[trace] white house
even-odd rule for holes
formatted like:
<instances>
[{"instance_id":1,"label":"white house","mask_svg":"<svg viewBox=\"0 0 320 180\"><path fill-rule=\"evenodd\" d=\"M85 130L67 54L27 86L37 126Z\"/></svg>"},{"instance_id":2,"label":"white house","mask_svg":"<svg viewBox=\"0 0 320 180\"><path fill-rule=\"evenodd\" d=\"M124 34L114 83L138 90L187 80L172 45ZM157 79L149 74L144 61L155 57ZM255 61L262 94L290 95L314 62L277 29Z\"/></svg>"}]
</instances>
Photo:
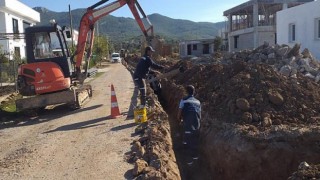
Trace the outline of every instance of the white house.
<instances>
[{"instance_id":1,"label":"white house","mask_svg":"<svg viewBox=\"0 0 320 180\"><path fill-rule=\"evenodd\" d=\"M278 44L287 44L292 46L296 43L301 43L301 50L308 48L315 57L320 61L320 0L311 2L298 6L288 9L277 12L277 36Z\"/></svg>"},{"instance_id":2,"label":"white house","mask_svg":"<svg viewBox=\"0 0 320 180\"><path fill-rule=\"evenodd\" d=\"M214 52L214 39L202 39L200 40L191 40L183 41L179 43L180 55L180 57L195 56L199 56L213 54Z\"/></svg>"},{"instance_id":3,"label":"white house","mask_svg":"<svg viewBox=\"0 0 320 180\"><path fill-rule=\"evenodd\" d=\"M27 27L32 26L39 22L40 22L40 14L36 11L24 4L17 0L0 0L0 32L3 37L0 41L1 50L5 53L7 53L11 60L14 54L20 56L21 58L25 58L25 49L26 44L24 39L18 38L18 33L24 33L24 29Z\"/></svg>"},{"instance_id":4,"label":"white house","mask_svg":"<svg viewBox=\"0 0 320 180\"><path fill-rule=\"evenodd\" d=\"M230 52L234 51L238 51L246 49L253 49L258 47L264 44L264 42L268 42L271 45L277 44L276 33L276 26L280 23L276 21L276 13L284 9L289 9L302 4L313 1L314 0L250 0L232 8L224 11L224 16L228 17L228 21L227 25L228 29L228 43Z\"/></svg>"}]
</instances>

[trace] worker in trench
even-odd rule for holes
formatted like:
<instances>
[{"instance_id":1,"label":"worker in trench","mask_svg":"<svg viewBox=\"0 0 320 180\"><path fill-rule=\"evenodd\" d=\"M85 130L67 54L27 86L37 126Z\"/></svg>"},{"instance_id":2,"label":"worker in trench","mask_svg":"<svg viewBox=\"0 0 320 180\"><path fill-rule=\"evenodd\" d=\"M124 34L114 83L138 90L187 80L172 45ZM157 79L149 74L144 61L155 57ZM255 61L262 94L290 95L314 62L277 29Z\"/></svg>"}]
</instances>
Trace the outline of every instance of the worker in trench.
<instances>
[{"instance_id":1,"label":"worker in trench","mask_svg":"<svg viewBox=\"0 0 320 180\"><path fill-rule=\"evenodd\" d=\"M181 100L179 104L178 117L178 119L179 123L183 125L184 130L184 134L183 143L185 148L186 162L188 166L193 166L198 159L199 157L198 150L199 142L200 130L201 108L201 104L199 100L194 97L195 91L195 90L194 86L190 85L189 85L185 87L188 94L188 95Z\"/></svg>"},{"instance_id":2,"label":"worker in trench","mask_svg":"<svg viewBox=\"0 0 320 180\"><path fill-rule=\"evenodd\" d=\"M146 84L145 80L150 71L151 68L155 69L160 70L164 69L165 67L156 63L151 59L153 54L154 50L151 46L147 46L145 49L144 55L139 61L137 65L133 75L136 86L139 88L140 94L140 104L143 106L147 105L146 104Z\"/></svg>"}]
</instances>

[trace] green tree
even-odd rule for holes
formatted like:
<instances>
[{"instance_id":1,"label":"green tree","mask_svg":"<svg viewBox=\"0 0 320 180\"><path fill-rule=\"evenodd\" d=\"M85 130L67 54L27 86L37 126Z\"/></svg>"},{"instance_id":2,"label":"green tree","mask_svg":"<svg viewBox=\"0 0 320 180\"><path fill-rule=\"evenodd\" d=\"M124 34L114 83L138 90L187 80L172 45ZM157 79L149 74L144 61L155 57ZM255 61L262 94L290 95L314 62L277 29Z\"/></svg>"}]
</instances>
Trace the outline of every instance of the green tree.
<instances>
[{"instance_id":1,"label":"green tree","mask_svg":"<svg viewBox=\"0 0 320 180\"><path fill-rule=\"evenodd\" d=\"M222 38L218 36L217 35L214 39L214 50L215 52L219 50L221 50L222 40Z\"/></svg>"},{"instance_id":2,"label":"green tree","mask_svg":"<svg viewBox=\"0 0 320 180\"><path fill-rule=\"evenodd\" d=\"M100 62L100 66L101 64L102 59L108 57L109 51L109 41L108 37L104 36L98 36L94 38L96 39L95 40L93 46L93 54L95 55L95 59L93 59L94 64L97 64L95 63Z\"/></svg>"},{"instance_id":3,"label":"green tree","mask_svg":"<svg viewBox=\"0 0 320 180\"><path fill-rule=\"evenodd\" d=\"M0 48L0 63L8 63L9 61L9 60L7 56L3 51L1 48L1 45Z\"/></svg>"}]
</instances>

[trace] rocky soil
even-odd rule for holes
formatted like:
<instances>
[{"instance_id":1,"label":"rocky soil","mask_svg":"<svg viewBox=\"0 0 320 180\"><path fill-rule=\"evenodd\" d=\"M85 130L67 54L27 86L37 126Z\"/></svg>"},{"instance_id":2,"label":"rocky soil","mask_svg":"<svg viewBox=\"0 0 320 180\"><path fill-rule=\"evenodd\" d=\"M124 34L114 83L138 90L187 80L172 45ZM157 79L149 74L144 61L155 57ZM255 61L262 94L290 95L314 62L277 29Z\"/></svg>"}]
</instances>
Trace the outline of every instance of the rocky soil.
<instances>
[{"instance_id":1,"label":"rocky soil","mask_svg":"<svg viewBox=\"0 0 320 180\"><path fill-rule=\"evenodd\" d=\"M301 162L298 168L298 171L295 172L287 179L292 180L297 180L314 179L320 179L320 165L310 165L306 162Z\"/></svg>"},{"instance_id":2,"label":"rocky soil","mask_svg":"<svg viewBox=\"0 0 320 180\"><path fill-rule=\"evenodd\" d=\"M317 74L319 65L311 59L305 60L314 64L314 69L308 69L309 65L296 63L303 60L304 55L300 54L298 49L285 47L286 51L281 54L277 51L283 47L270 47L265 45L250 53L246 52L239 53L227 58L225 56L219 59L204 58L203 64L194 59L180 61L172 69L182 66L187 69L184 73L163 81L163 96L167 103L168 107L174 117L180 100L184 93L184 85L193 84L197 90L196 97L202 102L203 114L201 134L202 138L202 153L204 161L202 167L207 169L211 176L217 179L287 179L302 161L317 164L320 160L320 135L319 120L320 106L319 85L315 78L308 75L312 71ZM286 75L281 70L291 58L296 64L294 74ZM261 53L267 50L271 53L274 49L273 55Z\"/></svg>"},{"instance_id":3,"label":"rocky soil","mask_svg":"<svg viewBox=\"0 0 320 180\"><path fill-rule=\"evenodd\" d=\"M173 150L173 147L171 135L171 129L169 123L168 116L159 102L158 97L154 94L152 89L148 86L147 94L148 98L148 103L149 107L147 112L148 120L147 124L141 124L136 130L137 133L142 134L140 138L133 142L131 156L128 161L134 163L133 175L134 175L136 179L173 179L171 180L181 179L179 169L176 160L176 156ZM128 64L125 63L126 67L133 73L135 66L139 59L138 57L133 57Z\"/></svg>"}]
</instances>

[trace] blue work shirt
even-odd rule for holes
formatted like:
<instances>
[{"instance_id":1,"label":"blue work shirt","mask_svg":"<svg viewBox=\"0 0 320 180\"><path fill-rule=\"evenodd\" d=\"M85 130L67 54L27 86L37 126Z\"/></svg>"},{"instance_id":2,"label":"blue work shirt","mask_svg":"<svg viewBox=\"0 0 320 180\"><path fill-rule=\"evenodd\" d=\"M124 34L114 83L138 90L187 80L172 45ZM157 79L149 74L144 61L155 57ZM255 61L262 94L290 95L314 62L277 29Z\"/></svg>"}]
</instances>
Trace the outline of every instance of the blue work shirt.
<instances>
[{"instance_id":1,"label":"blue work shirt","mask_svg":"<svg viewBox=\"0 0 320 180\"><path fill-rule=\"evenodd\" d=\"M156 69L163 69L164 67L155 63L149 56L145 55L140 59L140 60L137 65L134 73L134 77L137 78L143 78L145 79L147 74L149 73L150 69L150 67Z\"/></svg>"},{"instance_id":2,"label":"blue work shirt","mask_svg":"<svg viewBox=\"0 0 320 180\"><path fill-rule=\"evenodd\" d=\"M200 101L193 96L187 96L180 101L179 108L182 109L182 116L184 124L184 127L185 131L197 130L200 128L201 110L201 105Z\"/></svg>"}]
</instances>

